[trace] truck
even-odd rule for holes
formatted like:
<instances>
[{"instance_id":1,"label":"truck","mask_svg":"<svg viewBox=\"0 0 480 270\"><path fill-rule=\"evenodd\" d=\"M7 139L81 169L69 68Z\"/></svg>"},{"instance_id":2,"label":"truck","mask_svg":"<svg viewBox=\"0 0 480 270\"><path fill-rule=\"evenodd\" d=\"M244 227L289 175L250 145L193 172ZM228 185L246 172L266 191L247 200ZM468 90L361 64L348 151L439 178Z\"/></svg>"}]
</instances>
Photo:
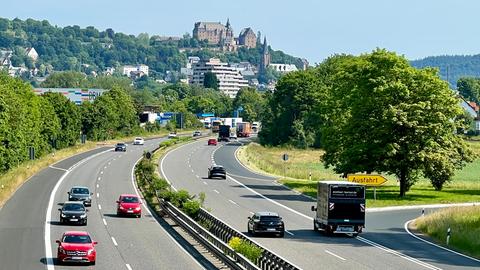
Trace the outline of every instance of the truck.
<instances>
[{"instance_id":1,"label":"truck","mask_svg":"<svg viewBox=\"0 0 480 270\"><path fill-rule=\"evenodd\" d=\"M342 181L319 181L317 185L317 205L311 207L311 210L316 212L313 222L314 231L320 230L329 235L337 233L346 234L350 234L355 237L361 232L365 226L365 186L357 183Z\"/></svg>"},{"instance_id":2,"label":"truck","mask_svg":"<svg viewBox=\"0 0 480 270\"><path fill-rule=\"evenodd\" d=\"M229 138L230 139L236 140L237 138L237 131L235 127L230 127L230 131Z\"/></svg>"},{"instance_id":3,"label":"truck","mask_svg":"<svg viewBox=\"0 0 480 270\"><path fill-rule=\"evenodd\" d=\"M228 125L219 125L219 130L218 141L224 141L228 142L229 141L230 133L230 126Z\"/></svg>"},{"instance_id":4,"label":"truck","mask_svg":"<svg viewBox=\"0 0 480 270\"><path fill-rule=\"evenodd\" d=\"M260 131L261 123L259 122L253 122L251 126L252 132L254 133L258 133Z\"/></svg>"},{"instance_id":5,"label":"truck","mask_svg":"<svg viewBox=\"0 0 480 270\"><path fill-rule=\"evenodd\" d=\"M249 137L251 132L251 126L249 122L241 122L237 123L237 136L240 137Z\"/></svg>"},{"instance_id":6,"label":"truck","mask_svg":"<svg viewBox=\"0 0 480 270\"><path fill-rule=\"evenodd\" d=\"M212 133L218 133L219 131L219 126L223 123L219 120L213 120L211 123Z\"/></svg>"}]
</instances>

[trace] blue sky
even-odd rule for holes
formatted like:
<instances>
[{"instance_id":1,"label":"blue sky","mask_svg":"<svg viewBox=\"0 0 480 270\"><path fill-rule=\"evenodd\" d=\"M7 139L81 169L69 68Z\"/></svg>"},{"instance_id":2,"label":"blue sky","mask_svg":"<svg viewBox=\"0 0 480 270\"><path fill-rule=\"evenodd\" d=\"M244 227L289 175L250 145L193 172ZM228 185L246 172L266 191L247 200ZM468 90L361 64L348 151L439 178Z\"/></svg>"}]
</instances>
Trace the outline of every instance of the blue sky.
<instances>
[{"instance_id":1,"label":"blue sky","mask_svg":"<svg viewBox=\"0 0 480 270\"><path fill-rule=\"evenodd\" d=\"M229 17L236 35L245 27L252 27L256 33L259 29L274 49L279 49L296 56L307 58L312 65L335 53L359 54L370 51L378 47L388 49L404 55L409 59L416 59L434 55L457 54L480 54L480 0L338 0L332 1L316 0L244 0L240 1L198 0L179 0L175 1L149 0L134 1L118 0L84 0L80 1L64 0L26 0L18 1L8 0L1 4L0 17L25 19L30 18L41 20L45 19L58 26L77 25L84 27L92 25L101 30L111 28L118 32L137 34L143 32L160 35L181 35L187 32L191 33L195 21L220 21L224 23Z\"/></svg>"}]
</instances>

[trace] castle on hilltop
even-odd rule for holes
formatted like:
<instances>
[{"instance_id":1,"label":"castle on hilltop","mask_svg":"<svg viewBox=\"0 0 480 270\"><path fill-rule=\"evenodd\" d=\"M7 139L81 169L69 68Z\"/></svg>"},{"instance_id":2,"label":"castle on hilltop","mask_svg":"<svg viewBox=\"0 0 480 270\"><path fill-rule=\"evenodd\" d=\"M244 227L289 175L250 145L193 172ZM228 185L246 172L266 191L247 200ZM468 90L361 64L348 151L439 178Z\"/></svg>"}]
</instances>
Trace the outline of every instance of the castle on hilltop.
<instances>
[{"instance_id":1,"label":"castle on hilltop","mask_svg":"<svg viewBox=\"0 0 480 270\"><path fill-rule=\"evenodd\" d=\"M250 27L243 29L238 37L234 37L234 33L228 18L227 20L226 26L219 22L196 22L194 25L193 34L193 38L194 38L200 41L206 40L209 45L216 45L220 47L223 51L236 51L238 47L243 46L249 48L256 48L256 36L254 32Z\"/></svg>"}]
</instances>

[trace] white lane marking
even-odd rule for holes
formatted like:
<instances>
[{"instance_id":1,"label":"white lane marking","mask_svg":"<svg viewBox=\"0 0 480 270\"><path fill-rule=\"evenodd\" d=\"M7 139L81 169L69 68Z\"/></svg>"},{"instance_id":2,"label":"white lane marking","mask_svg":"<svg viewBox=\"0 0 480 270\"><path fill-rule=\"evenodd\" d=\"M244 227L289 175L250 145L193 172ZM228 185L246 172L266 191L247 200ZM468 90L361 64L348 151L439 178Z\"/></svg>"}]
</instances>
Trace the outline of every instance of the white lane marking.
<instances>
[{"instance_id":1,"label":"white lane marking","mask_svg":"<svg viewBox=\"0 0 480 270\"><path fill-rule=\"evenodd\" d=\"M102 180L101 179L101 177L98 177L98 181Z\"/></svg>"},{"instance_id":2,"label":"white lane marking","mask_svg":"<svg viewBox=\"0 0 480 270\"><path fill-rule=\"evenodd\" d=\"M191 170L193 174L194 172L193 168L192 170Z\"/></svg>"},{"instance_id":3,"label":"white lane marking","mask_svg":"<svg viewBox=\"0 0 480 270\"><path fill-rule=\"evenodd\" d=\"M96 187L99 188L99 184L97 184Z\"/></svg>"},{"instance_id":4,"label":"white lane marking","mask_svg":"<svg viewBox=\"0 0 480 270\"><path fill-rule=\"evenodd\" d=\"M201 178L197 175L195 175L196 178Z\"/></svg>"},{"instance_id":5,"label":"white lane marking","mask_svg":"<svg viewBox=\"0 0 480 270\"><path fill-rule=\"evenodd\" d=\"M91 159L104 153L112 151L111 149L105 151L97 153L82 160L71 166L61 177L55 185L51 192L45 218L44 229L45 227L44 234L45 256L46 260L47 270L54 270L54 266L52 254L51 237L51 223L50 225L51 217L51 213L53 206L56 192L63 181L66 177L74 168Z\"/></svg>"},{"instance_id":6,"label":"white lane marking","mask_svg":"<svg viewBox=\"0 0 480 270\"><path fill-rule=\"evenodd\" d=\"M96 197L99 198L99 193L96 193Z\"/></svg>"},{"instance_id":7,"label":"white lane marking","mask_svg":"<svg viewBox=\"0 0 480 270\"><path fill-rule=\"evenodd\" d=\"M101 171L100 174L103 174L105 172Z\"/></svg>"},{"instance_id":8,"label":"white lane marking","mask_svg":"<svg viewBox=\"0 0 480 270\"><path fill-rule=\"evenodd\" d=\"M368 208L367 207L366 212L384 212L389 211L404 210L421 209L442 208L461 206L474 206L479 204L480 202L472 202L470 203L465 203L445 204L441 204L421 205L399 206L384 207L374 208Z\"/></svg>"},{"instance_id":9,"label":"white lane marking","mask_svg":"<svg viewBox=\"0 0 480 270\"><path fill-rule=\"evenodd\" d=\"M98 204L98 209L101 210L102 209L100 204Z\"/></svg>"},{"instance_id":10,"label":"white lane marking","mask_svg":"<svg viewBox=\"0 0 480 270\"><path fill-rule=\"evenodd\" d=\"M189 164L188 165L191 169L191 164Z\"/></svg>"},{"instance_id":11,"label":"white lane marking","mask_svg":"<svg viewBox=\"0 0 480 270\"><path fill-rule=\"evenodd\" d=\"M108 168L106 167L108 166L104 166L104 169Z\"/></svg>"},{"instance_id":12,"label":"white lane marking","mask_svg":"<svg viewBox=\"0 0 480 270\"><path fill-rule=\"evenodd\" d=\"M213 191L218 194L220 193L218 190L214 189Z\"/></svg>"},{"instance_id":13,"label":"white lane marking","mask_svg":"<svg viewBox=\"0 0 480 270\"><path fill-rule=\"evenodd\" d=\"M107 226L107 223L104 217L103 219L102 219L105 226Z\"/></svg>"},{"instance_id":14,"label":"white lane marking","mask_svg":"<svg viewBox=\"0 0 480 270\"><path fill-rule=\"evenodd\" d=\"M480 260L461 253L455 251L447 248L428 241L412 233L408 228L409 223L415 220L413 219L408 221L404 224L404 228L407 233L413 237L419 240L436 247L455 254L466 258L477 262L480 262Z\"/></svg>"},{"instance_id":15,"label":"white lane marking","mask_svg":"<svg viewBox=\"0 0 480 270\"><path fill-rule=\"evenodd\" d=\"M132 270L132 267L128 264L126 264L126 268L129 270Z\"/></svg>"},{"instance_id":16,"label":"white lane marking","mask_svg":"<svg viewBox=\"0 0 480 270\"><path fill-rule=\"evenodd\" d=\"M228 200L229 202L235 205L239 205L237 203L232 200Z\"/></svg>"},{"instance_id":17,"label":"white lane marking","mask_svg":"<svg viewBox=\"0 0 480 270\"><path fill-rule=\"evenodd\" d=\"M250 211L250 214L253 215L256 213Z\"/></svg>"},{"instance_id":18,"label":"white lane marking","mask_svg":"<svg viewBox=\"0 0 480 270\"><path fill-rule=\"evenodd\" d=\"M442 270L442 269L427 263L423 262L418 259L405 255L399 252L386 247L369 240L362 237L357 237L358 240L365 243L378 248L388 253L395 255L412 262L429 269L436 270Z\"/></svg>"},{"instance_id":19,"label":"white lane marking","mask_svg":"<svg viewBox=\"0 0 480 270\"><path fill-rule=\"evenodd\" d=\"M346 259L328 250L325 250L325 252L341 260L346 261Z\"/></svg>"},{"instance_id":20,"label":"white lane marking","mask_svg":"<svg viewBox=\"0 0 480 270\"><path fill-rule=\"evenodd\" d=\"M139 158L135 163L131 171L131 182L136 194L140 197L143 203L142 205L147 212L153 217L153 215L143 198L141 198L141 197L134 180L135 178L134 174L135 166L139 163L142 158ZM159 226L171 240L174 243L190 257L200 268L205 270L205 268L201 265L197 259L193 257L191 253L189 252L172 237L163 227L164 226ZM171 186L176 192L177 190L171 183L167 178L164 172L163 167L163 162L165 158L171 151L170 151L163 157L160 163L160 169L162 174L164 178ZM156 219L154 218L155 221L160 225Z\"/></svg>"},{"instance_id":21,"label":"white lane marking","mask_svg":"<svg viewBox=\"0 0 480 270\"><path fill-rule=\"evenodd\" d=\"M111 238L114 245L117 246L118 246L118 244L113 236Z\"/></svg>"},{"instance_id":22,"label":"white lane marking","mask_svg":"<svg viewBox=\"0 0 480 270\"><path fill-rule=\"evenodd\" d=\"M294 234L291 232L287 230L285 230L286 233L293 236Z\"/></svg>"},{"instance_id":23,"label":"white lane marking","mask_svg":"<svg viewBox=\"0 0 480 270\"><path fill-rule=\"evenodd\" d=\"M385 247L372 241L366 239L361 237L356 237L355 239L380 249L394 255L396 255L402 258L417 264L433 270L437 270L441 269L431 265L423 262L417 259L410 257L399 252ZM287 210L310 220L313 220L313 218L305 215L280 203L274 200L268 198L254 190L246 186L232 177L227 175L231 180L255 194L266 200Z\"/></svg>"},{"instance_id":24,"label":"white lane marking","mask_svg":"<svg viewBox=\"0 0 480 270\"><path fill-rule=\"evenodd\" d=\"M110 163L112 162L108 162L108 165L112 164Z\"/></svg>"},{"instance_id":25,"label":"white lane marking","mask_svg":"<svg viewBox=\"0 0 480 270\"><path fill-rule=\"evenodd\" d=\"M203 182L204 185L208 185L208 183L204 181Z\"/></svg>"},{"instance_id":26,"label":"white lane marking","mask_svg":"<svg viewBox=\"0 0 480 270\"><path fill-rule=\"evenodd\" d=\"M48 166L53 169L65 171L65 172L69 170L66 169L53 166Z\"/></svg>"}]
</instances>

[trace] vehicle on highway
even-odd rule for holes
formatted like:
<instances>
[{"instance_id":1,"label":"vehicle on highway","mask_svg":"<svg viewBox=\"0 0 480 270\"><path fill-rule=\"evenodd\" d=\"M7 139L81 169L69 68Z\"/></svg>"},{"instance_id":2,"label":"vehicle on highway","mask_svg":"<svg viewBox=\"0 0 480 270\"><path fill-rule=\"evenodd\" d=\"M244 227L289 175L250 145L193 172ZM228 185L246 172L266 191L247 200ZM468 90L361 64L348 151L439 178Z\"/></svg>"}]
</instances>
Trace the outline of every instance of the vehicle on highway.
<instances>
[{"instance_id":1,"label":"vehicle on highway","mask_svg":"<svg viewBox=\"0 0 480 270\"><path fill-rule=\"evenodd\" d=\"M126 152L126 146L128 146L124 143L117 143L115 146L115 151L121 151Z\"/></svg>"},{"instance_id":2,"label":"vehicle on highway","mask_svg":"<svg viewBox=\"0 0 480 270\"><path fill-rule=\"evenodd\" d=\"M86 206L91 206L93 193L91 193L88 187L80 186L74 186L67 192L68 196L68 201L78 201L82 202Z\"/></svg>"},{"instance_id":3,"label":"vehicle on highway","mask_svg":"<svg viewBox=\"0 0 480 270\"><path fill-rule=\"evenodd\" d=\"M133 142L133 145L144 145L144 139L140 137L136 137Z\"/></svg>"},{"instance_id":4,"label":"vehicle on highway","mask_svg":"<svg viewBox=\"0 0 480 270\"><path fill-rule=\"evenodd\" d=\"M343 181L319 181L317 187L317 206L312 206L311 210L316 212L313 223L314 231L321 230L327 234L340 233L348 233L357 236L365 226L365 186L360 184Z\"/></svg>"},{"instance_id":5,"label":"vehicle on highway","mask_svg":"<svg viewBox=\"0 0 480 270\"><path fill-rule=\"evenodd\" d=\"M251 126L251 128L252 132L257 133L259 132L261 125L261 123L259 122L253 122Z\"/></svg>"},{"instance_id":6,"label":"vehicle on highway","mask_svg":"<svg viewBox=\"0 0 480 270\"><path fill-rule=\"evenodd\" d=\"M207 145L212 145L216 146L217 144L217 140L213 138L211 139L209 139L207 143Z\"/></svg>"},{"instance_id":7,"label":"vehicle on highway","mask_svg":"<svg viewBox=\"0 0 480 270\"><path fill-rule=\"evenodd\" d=\"M216 177L217 177L221 178L226 179L226 171L224 167L219 165L212 165L212 166L208 168L208 178L210 179Z\"/></svg>"},{"instance_id":8,"label":"vehicle on highway","mask_svg":"<svg viewBox=\"0 0 480 270\"><path fill-rule=\"evenodd\" d=\"M60 217L59 219L61 224L72 223L82 225L87 225L87 211L88 211L84 205L83 202L74 202L68 201L64 203L63 204L62 208L59 208L60 213Z\"/></svg>"},{"instance_id":9,"label":"vehicle on highway","mask_svg":"<svg viewBox=\"0 0 480 270\"><path fill-rule=\"evenodd\" d=\"M238 122L237 125L237 129L236 127L237 132L237 136L240 137L249 137L251 132L251 124L248 122Z\"/></svg>"},{"instance_id":10,"label":"vehicle on highway","mask_svg":"<svg viewBox=\"0 0 480 270\"><path fill-rule=\"evenodd\" d=\"M202 135L201 131L194 131L193 135L191 136L195 137L202 136Z\"/></svg>"},{"instance_id":11,"label":"vehicle on highway","mask_svg":"<svg viewBox=\"0 0 480 270\"><path fill-rule=\"evenodd\" d=\"M56 243L58 243L57 256L57 260L59 264L68 262L85 263L89 263L95 266L96 260L96 253L95 246L99 243L92 240L88 232L82 231L67 231L62 235L61 240L56 240Z\"/></svg>"},{"instance_id":12,"label":"vehicle on highway","mask_svg":"<svg viewBox=\"0 0 480 270\"><path fill-rule=\"evenodd\" d=\"M272 212L258 212L249 217L248 218L248 233L254 236L259 233L277 234L281 237L284 237L285 228L284 223L282 219L278 213Z\"/></svg>"},{"instance_id":13,"label":"vehicle on highway","mask_svg":"<svg viewBox=\"0 0 480 270\"><path fill-rule=\"evenodd\" d=\"M142 203L140 199L137 195L133 194L122 194L117 201L117 215L120 216L135 216L140 219L142 213L141 206Z\"/></svg>"},{"instance_id":14,"label":"vehicle on highway","mask_svg":"<svg viewBox=\"0 0 480 270\"><path fill-rule=\"evenodd\" d=\"M176 132L171 132L168 134L168 138L172 139L173 138L177 138L177 136Z\"/></svg>"},{"instance_id":15,"label":"vehicle on highway","mask_svg":"<svg viewBox=\"0 0 480 270\"><path fill-rule=\"evenodd\" d=\"M229 141L230 133L230 126L228 125L220 125L219 128L218 140L219 142L223 141L227 142Z\"/></svg>"}]
</instances>

